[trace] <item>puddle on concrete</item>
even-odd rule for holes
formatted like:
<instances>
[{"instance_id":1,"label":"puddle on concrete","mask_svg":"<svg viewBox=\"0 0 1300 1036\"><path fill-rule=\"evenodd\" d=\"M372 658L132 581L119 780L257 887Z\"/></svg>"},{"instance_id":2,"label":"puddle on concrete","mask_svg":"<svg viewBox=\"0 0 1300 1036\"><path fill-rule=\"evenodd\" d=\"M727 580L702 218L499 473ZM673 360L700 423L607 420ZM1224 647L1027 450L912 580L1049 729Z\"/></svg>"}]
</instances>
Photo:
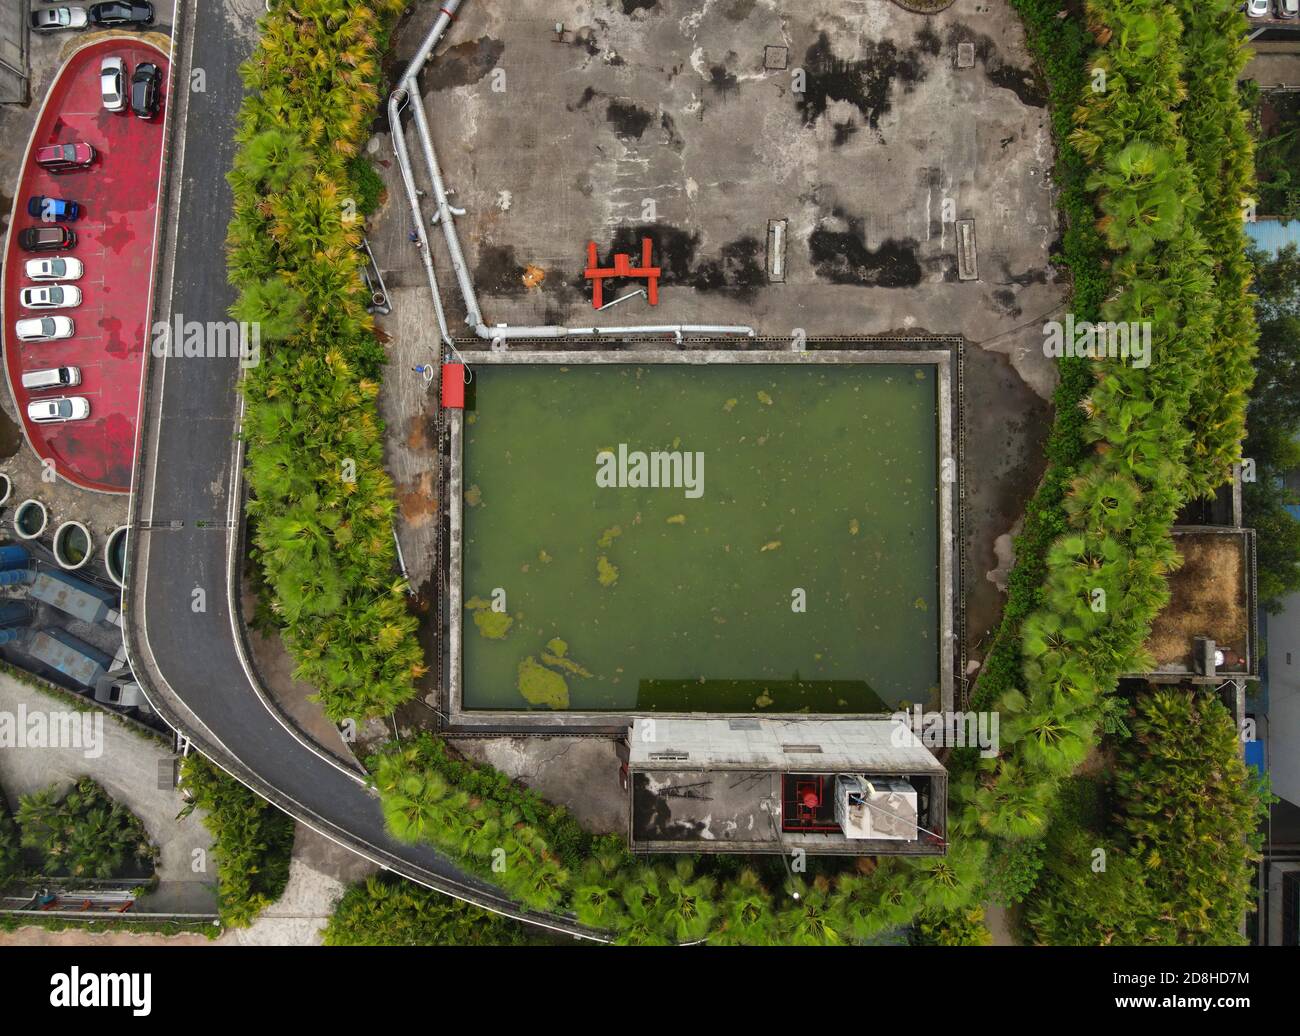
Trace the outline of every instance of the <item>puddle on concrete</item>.
<instances>
[{"instance_id":1,"label":"puddle on concrete","mask_svg":"<svg viewBox=\"0 0 1300 1036\"><path fill-rule=\"evenodd\" d=\"M438 91L477 83L498 66L505 47L505 42L483 35L477 39L452 46L440 55L436 61L427 65L424 74L424 91Z\"/></svg>"},{"instance_id":2,"label":"puddle on concrete","mask_svg":"<svg viewBox=\"0 0 1300 1036\"><path fill-rule=\"evenodd\" d=\"M518 261L514 247L486 245L480 249L479 261L474 274L474 282L482 292L491 295L503 295L513 297L520 295L527 289L523 279L527 268Z\"/></svg>"},{"instance_id":3,"label":"puddle on concrete","mask_svg":"<svg viewBox=\"0 0 1300 1036\"><path fill-rule=\"evenodd\" d=\"M852 61L838 57L834 52L828 35L823 32L805 54L804 67L807 71L806 91L794 96L805 126L811 126L825 113L832 102L846 102L856 107L869 127L876 131L881 116L890 110L892 89L896 80L908 88L926 78L921 50L910 48L900 51L892 41L866 41L864 45L865 57Z\"/></svg>"},{"instance_id":4,"label":"puddle on concrete","mask_svg":"<svg viewBox=\"0 0 1300 1036\"><path fill-rule=\"evenodd\" d=\"M613 126L616 134L626 140L634 139L640 140L653 119L653 113L633 103L611 100L606 108L606 121Z\"/></svg>"},{"instance_id":5,"label":"puddle on concrete","mask_svg":"<svg viewBox=\"0 0 1300 1036\"><path fill-rule=\"evenodd\" d=\"M874 251L866 245L864 220L848 215L837 206L823 217L823 225L817 227L809 237L809 253L817 275L831 283L890 288L913 287L922 281L922 270L916 254L917 243L910 240L885 239Z\"/></svg>"}]
</instances>

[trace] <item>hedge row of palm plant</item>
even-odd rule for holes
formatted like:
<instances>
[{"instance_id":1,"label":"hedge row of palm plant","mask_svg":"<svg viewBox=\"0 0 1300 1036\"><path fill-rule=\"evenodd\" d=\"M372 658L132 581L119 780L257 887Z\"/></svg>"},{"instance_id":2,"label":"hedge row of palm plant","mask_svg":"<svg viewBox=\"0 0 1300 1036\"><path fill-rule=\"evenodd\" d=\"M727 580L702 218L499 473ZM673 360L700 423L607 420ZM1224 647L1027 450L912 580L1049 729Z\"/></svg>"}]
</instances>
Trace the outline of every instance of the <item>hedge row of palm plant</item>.
<instances>
[{"instance_id":1,"label":"hedge row of palm plant","mask_svg":"<svg viewBox=\"0 0 1300 1036\"><path fill-rule=\"evenodd\" d=\"M567 913L593 930L604 931L625 944L662 944L702 940L731 944L833 944L873 940L908 923L923 908L938 916L967 906L979 877L983 845L976 837L951 846L949 857L914 863L882 859L871 875L854 872L797 879L774 889L752 869L742 868L722 881L689 858L635 860L618 837L582 835L565 812L491 770L452 758L439 740L427 733L405 743L390 745L370 762L389 828L400 839L432 843L470 871L493 882L523 904L538 910Z\"/></svg>"},{"instance_id":2,"label":"hedge row of palm plant","mask_svg":"<svg viewBox=\"0 0 1300 1036\"><path fill-rule=\"evenodd\" d=\"M294 676L316 686L324 711L335 721L383 715L413 696L424 667L404 582L397 574L393 535L394 493L383 463L383 426L375 405L385 356L368 313L360 276L362 217L375 187L358 162L379 99L380 60L403 0L304 0L279 6L262 20L259 46L240 71L248 92L241 112L234 166L228 177L235 199L228 241L230 280L239 293L231 315L260 325L261 360L245 381L249 503L254 556L296 667Z\"/></svg>"},{"instance_id":3,"label":"hedge row of palm plant","mask_svg":"<svg viewBox=\"0 0 1300 1036\"><path fill-rule=\"evenodd\" d=\"M1229 945L1241 943L1240 922L1254 902L1254 862L1259 859L1258 825L1268 811L1263 782L1243 764L1234 718L1213 693L1176 688L1149 688L1138 694L1131 720L1135 736L1119 745L1113 779L1100 792L1107 807L1064 812L1049 836L1048 864L1027 916L1031 932L1040 941L1057 944Z\"/></svg>"},{"instance_id":4,"label":"hedge row of palm plant","mask_svg":"<svg viewBox=\"0 0 1300 1036\"><path fill-rule=\"evenodd\" d=\"M1097 0L1087 6L1088 26L1101 47L1090 66L1093 82L1077 110L1069 144L1087 159L1110 256L1112 288L1100 311L1106 320L1150 322L1154 334L1150 367L1142 370L1115 360L1099 363L1094 386L1082 403L1088 419L1083 433L1095 450L1078 465L1062 507L1067 529L1046 549L1046 573L1037 608L1024 619L1019 635L1020 680L1011 681L1005 669L982 681L978 697L1003 711L1003 734L1013 748L978 776L973 798L983 828L999 840L1032 840L1027 847L998 846L996 853L1032 859L1054 805L1057 785L1080 764L1093 742L1104 699L1122 673L1148 667L1142 649L1151 621L1168 598L1164 576L1179 562L1168 533L1178 509L1188 498L1207 494L1229 478L1244 428L1244 399L1252 374L1254 327L1249 305L1241 205L1249 190L1250 164L1244 117L1234 98L1243 22L1229 0L1190 5L1137 0ZM1184 81L1194 75L1198 99L1189 100Z\"/></svg>"},{"instance_id":5,"label":"hedge row of palm plant","mask_svg":"<svg viewBox=\"0 0 1300 1036\"><path fill-rule=\"evenodd\" d=\"M112 799L99 784L89 777L82 777L69 789L53 787L22 796L16 817L22 847L37 851L43 857L42 872L45 876L64 876L104 879L127 876L129 871L152 867L157 851L142 823L128 808Z\"/></svg>"},{"instance_id":6,"label":"hedge row of palm plant","mask_svg":"<svg viewBox=\"0 0 1300 1036\"><path fill-rule=\"evenodd\" d=\"M282 895L287 884L294 837L294 821L274 806L193 753L182 761L182 785L191 800L180 816L187 816L197 807L205 812L203 823L213 837L218 879L218 910L223 926L240 928L252 923L258 914Z\"/></svg>"},{"instance_id":7,"label":"hedge row of palm plant","mask_svg":"<svg viewBox=\"0 0 1300 1036\"><path fill-rule=\"evenodd\" d=\"M1244 396L1229 391L1236 417L1218 416L1213 428L1196 423L1208 418L1193 405L1229 376L1215 367L1226 357L1249 370L1254 331L1249 319L1236 337L1224 339L1218 321L1230 276L1215 271L1234 270L1245 257L1239 203L1248 191L1248 165L1233 164L1237 179L1219 184L1206 199L1196 170L1212 163L1203 150L1222 151L1203 127L1193 147L1183 133L1184 75L1193 68L1198 82L1236 82L1236 51L1205 47L1206 32L1184 32L1175 6L1149 0L1097 0L1088 6L1089 28L1100 45L1068 144L1086 159L1108 248L1112 287L1100 310L1106 320L1152 324L1151 366L1143 370L1119 360L1098 361L1092 390L1081 402L1092 452L1076 465L1061 513L1063 532L1046 549L1046 578L1019 632L1019 679L1002 668L982 678L978 699L1003 711L1003 737L1014 742L1013 751L981 773L975 800L984 829L1001 838L1040 836L1053 800L1053 784L1077 766L1092 744L1101 700L1122 673L1146 667L1142 649L1151 621L1168 598L1164 577L1178 561L1168 532L1180 505L1226 479L1238 451ZM1240 29L1228 0L1210 3L1228 29ZM1242 125L1241 110L1229 107L1218 117ZM1237 222L1234 237L1223 219L1227 209ZM1214 230L1213 249L1201 228Z\"/></svg>"},{"instance_id":8,"label":"hedge row of palm plant","mask_svg":"<svg viewBox=\"0 0 1300 1036\"><path fill-rule=\"evenodd\" d=\"M511 946L529 944L534 939L524 925L459 902L408 881L383 874L352 885L336 905L324 933L324 944L330 946Z\"/></svg>"}]
</instances>

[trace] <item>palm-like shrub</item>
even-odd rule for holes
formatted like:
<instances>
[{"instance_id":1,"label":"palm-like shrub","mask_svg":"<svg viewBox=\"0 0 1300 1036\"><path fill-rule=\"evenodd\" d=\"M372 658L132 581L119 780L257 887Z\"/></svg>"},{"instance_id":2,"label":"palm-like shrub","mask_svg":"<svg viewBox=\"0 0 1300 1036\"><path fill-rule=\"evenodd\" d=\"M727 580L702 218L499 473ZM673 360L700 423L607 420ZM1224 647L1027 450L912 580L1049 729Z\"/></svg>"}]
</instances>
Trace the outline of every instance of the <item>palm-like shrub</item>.
<instances>
[{"instance_id":1,"label":"palm-like shrub","mask_svg":"<svg viewBox=\"0 0 1300 1036\"><path fill-rule=\"evenodd\" d=\"M44 858L43 871L45 875L104 879L123 876L134 867L151 866L158 853L142 823L129 809L112 799L96 781L83 776L67 791L54 787L21 797L16 820L21 833L21 846L38 851Z\"/></svg>"},{"instance_id":2,"label":"palm-like shrub","mask_svg":"<svg viewBox=\"0 0 1300 1036\"><path fill-rule=\"evenodd\" d=\"M287 885L294 838L294 820L239 782L220 771L196 754L191 754L182 761L181 774L182 785L191 800L181 814L182 818L197 809L204 810L203 824L213 836L217 870L219 915L226 927L245 927L282 894Z\"/></svg>"}]
</instances>

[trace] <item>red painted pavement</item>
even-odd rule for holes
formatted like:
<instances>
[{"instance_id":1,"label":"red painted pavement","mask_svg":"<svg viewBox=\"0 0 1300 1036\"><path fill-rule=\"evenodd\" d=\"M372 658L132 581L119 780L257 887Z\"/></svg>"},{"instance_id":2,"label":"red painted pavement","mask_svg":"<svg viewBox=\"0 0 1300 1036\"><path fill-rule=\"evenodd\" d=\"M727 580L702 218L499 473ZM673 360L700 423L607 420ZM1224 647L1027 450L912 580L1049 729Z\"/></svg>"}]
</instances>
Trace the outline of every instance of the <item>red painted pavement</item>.
<instances>
[{"instance_id":1,"label":"red painted pavement","mask_svg":"<svg viewBox=\"0 0 1300 1036\"><path fill-rule=\"evenodd\" d=\"M168 61L159 49L135 39L111 39L77 51L54 80L40 116L22 170L4 263L3 328L6 373L30 444L42 458L53 459L58 474L84 488L115 492L129 491L134 456L142 366L149 344L152 278L168 73ZM71 316L77 332L72 339L42 343L18 343L13 329L17 319L40 314L18 308L19 289L29 284L23 272L26 259L66 255L80 259L86 267L81 281L71 282L83 290L83 303L75 309L41 311ZM140 62L153 61L162 71L163 104L154 120L141 120L129 112L104 112L97 78L102 57L120 55L127 64L127 79ZM83 383L65 394L86 396L92 412L86 420L58 425L34 425L25 418L30 395L21 386L22 371L63 365L80 367ZM80 220L68 225L77 233L77 245L67 252L27 253L18 248L18 231L41 221L26 214L27 199L38 193L78 201L84 209ZM34 165L36 147L76 141L90 142L98 154L88 170L54 175ZM56 391L36 394L38 398L62 394Z\"/></svg>"}]
</instances>

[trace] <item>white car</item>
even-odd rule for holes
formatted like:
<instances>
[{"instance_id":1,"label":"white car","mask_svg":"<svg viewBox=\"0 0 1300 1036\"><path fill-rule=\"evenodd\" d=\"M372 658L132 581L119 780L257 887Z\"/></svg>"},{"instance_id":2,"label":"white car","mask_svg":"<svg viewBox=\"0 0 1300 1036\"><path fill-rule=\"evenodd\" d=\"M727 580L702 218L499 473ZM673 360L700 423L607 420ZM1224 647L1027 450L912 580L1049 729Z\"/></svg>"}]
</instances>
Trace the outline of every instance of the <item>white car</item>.
<instances>
[{"instance_id":1,"label":"white car","mask_svg":"<svg viewBox=\"0 0 1300 1036\"><path fill-rule=\"evenodd\" d=\"M55 423L86 419L90 413L90 405L84 397L72 396L30 401L27 408L28 418L37 423Z\"/></svg>"},{"instance_id":2,"label":"white car","mask_svg":"<svg viewBox=\"0 0 1300 1036\"><path fill-rule=\"evenodd\" d=\"M25 265L25 274L29 280L41 282L54 281L77 281L84 275L84 266L79 259L68 257L29 259Z\"/></svg>"},{"instance_id":3,"label":"white car","mask_svg":"<svg viewBox=\"0 0 1300 1036\"><path fill-rule=\"evenodd\" d=\"M88 23L88 17L85 9L78 7L58 7L31 12L30 21L31 27L38 31L52 31L84 28Z\"/></svg>"},{"instance_id":4,"label":"white car","mask_svg":"<svg viewBox=\"0 0 1300 1036\"><path fill-rule=\"evenodd\" d=\"M39 342L70 338L75 334L75 323L67 316L44 316L44 317L21 319L16 322L15 330L18 340L24 342Z\"/></svg>"},{"instance_id":5,"label":"white car","mask_svg":"<svg viewBox=\"0 0 1300 1036\"><path fill-rule=\"evenodd\" d=\"M103 59L101 63L100 76L101 97L104 109L111 112L120 112L126 108L126 67L122 57L111 56Z\"/></svg>"},{"instance_id":6,"label":"white car","mask_svg":"<svg viewBox=\"0 0 1300 1036\"><path fill-rule=\"evenodd\" d=\"M1256 18L1266 18L1271 16L1269 0L1247 0L1246 7L1246 12L1249 17Z\"/></svg>"},{"instance_id":7,"label":"white car","mask_svg":"<svg viewBox=\"0 0 1300 1036\"><path fill-rule=\"evenodd\" d=\"M55 309L74 308L80 305L82 298L81 290L74 286L57 284L47 286L29 287L20 290L19 305L28 309Z\"/></svg>"}]
</instances>

